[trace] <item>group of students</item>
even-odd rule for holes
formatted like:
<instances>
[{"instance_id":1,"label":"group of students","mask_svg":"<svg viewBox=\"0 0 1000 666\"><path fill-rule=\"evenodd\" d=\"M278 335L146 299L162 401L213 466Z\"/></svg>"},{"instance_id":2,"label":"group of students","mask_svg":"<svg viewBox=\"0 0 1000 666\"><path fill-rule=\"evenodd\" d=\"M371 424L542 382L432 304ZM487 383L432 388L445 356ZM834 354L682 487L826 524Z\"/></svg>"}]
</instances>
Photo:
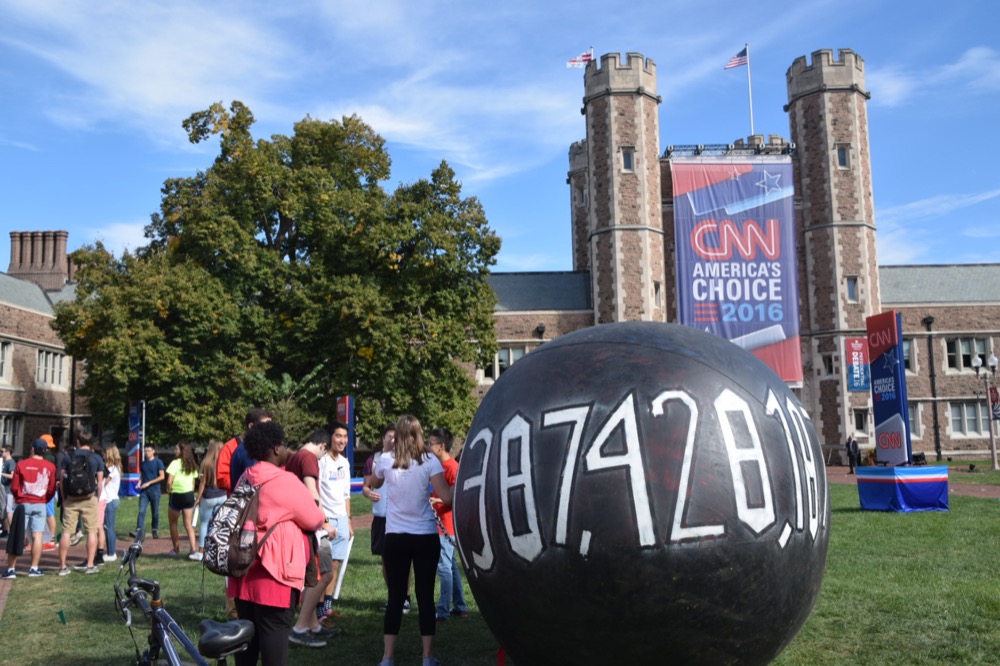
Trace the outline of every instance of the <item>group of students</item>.
<instances>
[{"instance_id":1,"label":"group of students","mask_svg":"<svg viewBox=\"0 0 1000 666\"><path fill-rule=\"evenodd\" d=\"M339 423L313 434L296 452L288 449L283 428L264 410L250 410L244 434L224 444L213 440L200 463L189 444L177 444L173 461L165 467L152 446L145 447L140 472L137 530L144 527L146 510L152 509L152 537L158 538L160 489L165 480L169 493L170 534L175 556L181 551L177 521L182 518L190 546L189 558L200 559L210 517L239 481L259 486L257 524L259 547L257 559L243 578L227 578L227 597L233 600L237 617L254 622L255 634L249 649L234 656L237 666L287 664L289 643L317 646L332 631L319 622L327 616L339 564L346 558L353 535L350 507L350 467L344 455L348 427ZM445 430L431 430L425 443L423 430L417 418L406 414L384 430L382 450L366 464L364 494L373 500L372 552L382 557L388 597L384 610L382 666L392 666L412 571L422 645L423 666L437 666L431 650L438 622L467 614L455 550L450 508L458 464L450 457L451 435ZM60 544L61 575L69 572L64 559L79 519L88 537L88 555L80 570L96 573L95 559L116 560L115 521L122 466L117 447L109 447L101 458L91 450L89 436L81 433L74 456L85 456L100 491L84 498L63 496L63 532ZM71 467L69 456L57 466L44 458L49 444L41 438L33 444L31 456L19 462L11 473L12 506L23 506L24 522L33 535L31 576L43 575L38 568L46 507ZM198 540L194 537L193 508L199 505L202 518ZM16 577L16 556L8 556L7 579ZM440 602L434 604L435 576L441 574Z\"/></svg>"},{"instance_id":2,"label":"group of students","mask_svg":"<svg viewBox=\"0 0 1000 666\"><path fill-rule=\"evenodd\" d=\"M30 455L11 467L10 451L5 449L2 477L4 493L7 566L2 578L12 580L17 577L16 564L25 549L25 542L30 540L31 560L27 577L42 577L45 573L39 567L43 546L43 536L46 529L55 537L55 512L57 500L62 510L62 535L58 538L59 576L67 575L72 571L67 563L69 548L79 542L86 531L86 559L74 568L87 574L97 573L99 564L116 559L115 523L122 472L122 461L117 447L112 446L102 452L93 451L90 433L82 432L77 435L75 450L70 453L59 452L51 436L46 434L33 442Z\"/></svg>"}]
</instances>

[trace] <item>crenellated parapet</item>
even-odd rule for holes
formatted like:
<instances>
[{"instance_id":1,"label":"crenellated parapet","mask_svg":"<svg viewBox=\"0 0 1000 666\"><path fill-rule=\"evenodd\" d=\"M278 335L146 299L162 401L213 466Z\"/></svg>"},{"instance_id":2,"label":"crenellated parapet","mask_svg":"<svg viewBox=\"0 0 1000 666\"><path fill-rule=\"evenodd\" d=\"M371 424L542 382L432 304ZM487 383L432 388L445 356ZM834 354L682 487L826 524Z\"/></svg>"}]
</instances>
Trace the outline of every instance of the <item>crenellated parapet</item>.
<instances>
[{"instance_id":1,"label":"crenellated parapet","mask_svg":"<svg viewBox=\"0 0 1000 666\"><path fill-rule=\"evenodd\" d=\"M838 51L839 59L835 59L831 49L823 49L812 52L812 63L808 64L804 55L796 59L786 73L788 96L788 104L784 107L786 112L794 102L809 95L825 92L850 91L863 95L868 100L871 94L865 90L864 63L863 59L851 49L842 49Z\"/></svg>"},{"instance_id":2,"label":"crenellated parapet","mask_svg":"<svg viewBox=\"0 0 1000 666\"><path fill-rule=\"evenodd\" d=\"M624 63L619 53L604 54L600 59L589 62L585 71L585 90L584 105L593 100L602 96L614 94L636 94L648 96L659 103L663 100L657 95L656 66L654 61L638 53L631 52L626 54Z\"/></svg>"}]
</instances>

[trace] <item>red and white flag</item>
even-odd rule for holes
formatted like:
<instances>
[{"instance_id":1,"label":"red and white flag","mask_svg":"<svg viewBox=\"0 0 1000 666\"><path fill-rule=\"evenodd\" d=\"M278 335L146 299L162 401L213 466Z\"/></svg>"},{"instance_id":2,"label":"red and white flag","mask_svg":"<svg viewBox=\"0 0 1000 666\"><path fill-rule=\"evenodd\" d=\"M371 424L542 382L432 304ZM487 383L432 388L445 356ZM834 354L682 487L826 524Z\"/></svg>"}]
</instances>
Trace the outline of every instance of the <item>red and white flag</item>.
<instances>
[{"instance_id":1,"label":"red and white flag","mask_svg":"<svg viewBox=\"0 0 1000 666\"><path fill-rule=\"evenodd\" d=\"M748 48L744 47L743 49L731 58L725 66L724 69L734 68L747 65L748 63Z\"/></svg>"},{"instance_id":2,"label":"red and white flag","mask_svg":"<svg viewBox=\"0 0 1000 666\"><path fill-rule=\"evenodd\" d=\"M585 65L593 60L593 51L589 51L583 53L576 57L567 61L567 68L581 68L587 66Z\"/></svg>"}]
</instances>

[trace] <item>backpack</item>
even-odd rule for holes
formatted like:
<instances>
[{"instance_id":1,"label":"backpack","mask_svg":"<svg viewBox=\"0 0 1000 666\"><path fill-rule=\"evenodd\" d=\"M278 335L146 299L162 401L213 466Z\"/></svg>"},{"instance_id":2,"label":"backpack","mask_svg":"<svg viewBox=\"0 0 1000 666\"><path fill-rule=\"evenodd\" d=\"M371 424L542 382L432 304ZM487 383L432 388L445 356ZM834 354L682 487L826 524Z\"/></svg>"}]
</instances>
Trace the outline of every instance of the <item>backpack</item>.
<instances>
[{"instance_id":1,"label":"backpack","mask_svg":"<svg viewBox=\"0 0 1000 666\"><path fill-rule=\"evenodd\" d=\"M76 498L83 498L93 495L97 490L97 483L96 476L90 465L90 453L83 455L72 455L64 480L63 488L67 497Z\"/></svg>"},{"instance_id":2,"label":"backpack","mask_svg":"<svg viewBox=\"0 0 1000 666\"><path fill-rule=\"evenodd\" d=\"M210 523L204 544L203 563L213 573L236 578L243 577L256 559L258 550L278 524L271 526L258 543L257 534L257 523L259 496L259 490L264 484L254 486L245 477L241 477L232 494L217 510Z\"/></svg>"}]
</instances>

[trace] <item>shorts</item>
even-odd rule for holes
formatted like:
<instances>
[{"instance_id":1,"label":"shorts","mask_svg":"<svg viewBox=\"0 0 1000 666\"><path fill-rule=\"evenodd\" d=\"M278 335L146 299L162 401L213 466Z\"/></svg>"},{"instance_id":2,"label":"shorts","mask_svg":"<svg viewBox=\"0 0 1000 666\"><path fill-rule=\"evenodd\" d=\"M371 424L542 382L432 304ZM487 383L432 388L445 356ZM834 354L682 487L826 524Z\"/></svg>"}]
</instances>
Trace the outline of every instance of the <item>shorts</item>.
<instances>
[{"instance_id":1,"label":"shorts","mask_svg":"<svg viewBox=\"0 0 1000 666\"><path fill-rule=\"evenodd\" d=\"M37 504L28 503L23 504L26 524L28 533L44 532L46 525L46 514L45 505L39 503ZM9 508L13 508L13 504L11 504Z\"/></svg>"},{"instance_id":2,"label":"shorts","mask_svg":"<svg viewBox=\"0 0 1000 666\"><path fill-rule=\"evenodd\" d=\"M383 516L373 516L371 527L371 554L381 556L384 554L384 550L386 523L386 518Z\"/></svg>"},{"instance_id":3,"label":"shorts","mask_svg":"<svg viewBox=\"0 0 1000 666\"><path fill-rule=\"evenodd\" d=\"M329 538L329 549L332 560L339 561L346 559L349 553L350 526L350 522L347 516L337 516L328 518L332 528L336 530L337 537Z\"/></svg>"},{"instance_id":4,"label":"shorts","mask_svg":"<svg viewBox=\"0 0 1000 666\"><path fill-rule=\"evenodd\" d=\"M3 492L5 499L5 504L4 504L6 512L13 513L15 506L12 494L9 490L0 491Z\"/></svg>"},{"instance_id":5,"label":"shorts","mask_svg":"<svg viewBox=\"0 0 1000 666\"><path fill-rule=\"evenodd\" d=\"M54 496L46 505L46 517L55 517L55 506L56 500Z\"/></svg>"},{"instance_id":6,"label":"shorts","mask_svg":"<svg viewBox=\"0 0 1000 666\"><path fill-rule=\"evenodd\" d=\"M305 587L314 587L322 576L332 571L332 562L331 551L328 539L324 537L318 541L314 534L309 534L310 551L307 563L304 582Z\"/></svg>"},{"instance_id":7,"label":"shorts","mask_svg":"<svg viewBox=\"0 0 1000 666\"><path fill-rule=\"evenodd\" d=\"M194 492L187 492L183 493L171 493L169 497L168 507L171 509L179 512L184 510L193 509L195 505L195 496Z\"/></svg>"},{"instance_id":8,"label":"shorts","mask_svg":"<svg viewBox=\"0 0 1000 666\"><path fill-rule=\"evenodd\" d=\"M75 532L78 519L82 518L84 529L87 533L97 534L98 524L97 518L98 510L98 499L96 494L84 499L66 499L63 503L63 513L62 526L64 535L71 534Z\"/></svg>"}]
</instances>

